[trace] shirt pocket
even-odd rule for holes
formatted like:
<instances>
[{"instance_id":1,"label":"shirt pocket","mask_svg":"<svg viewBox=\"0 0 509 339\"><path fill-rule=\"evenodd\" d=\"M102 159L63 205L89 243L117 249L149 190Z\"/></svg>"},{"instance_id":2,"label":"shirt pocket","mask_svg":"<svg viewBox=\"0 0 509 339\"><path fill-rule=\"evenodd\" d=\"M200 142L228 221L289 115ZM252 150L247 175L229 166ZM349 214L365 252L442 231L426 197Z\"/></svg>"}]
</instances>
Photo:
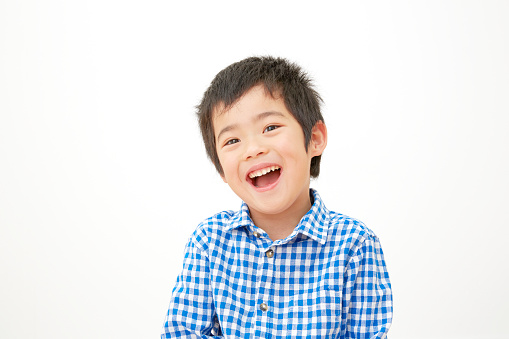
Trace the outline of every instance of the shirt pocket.
<instances>
[{"instance_id":1,"label":"shirt pocket","mask_svg":"<svg viewBox=\"0 0 509 339\"><path fill-rule=\"evenodd\" d=\"M342 290L342 286L330 284L325 284L314 289L294 296L289 302L289 309L292 316L302 319L318 318L322 317L327 318L329 322L341 316Z\"/></svg>"}]
</instances>

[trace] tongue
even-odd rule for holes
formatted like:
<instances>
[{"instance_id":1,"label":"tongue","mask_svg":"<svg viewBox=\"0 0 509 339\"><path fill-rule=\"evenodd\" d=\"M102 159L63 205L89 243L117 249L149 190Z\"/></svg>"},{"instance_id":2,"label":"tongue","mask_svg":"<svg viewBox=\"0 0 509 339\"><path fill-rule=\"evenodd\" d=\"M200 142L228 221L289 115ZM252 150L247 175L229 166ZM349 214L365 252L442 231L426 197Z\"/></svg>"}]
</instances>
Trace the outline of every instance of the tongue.
<instances>
[{"instance_id":1,"label":"tongue","mask_svg":"<svg viewBox=\"0 0 509 339\"><path fill-rule=\"evenodd\" d=\"M279 170L275 170L256 178L256 180L254 183L256 187L264 187L274 183L279 178L280 172Z\"/></svg>"}]
</instances>

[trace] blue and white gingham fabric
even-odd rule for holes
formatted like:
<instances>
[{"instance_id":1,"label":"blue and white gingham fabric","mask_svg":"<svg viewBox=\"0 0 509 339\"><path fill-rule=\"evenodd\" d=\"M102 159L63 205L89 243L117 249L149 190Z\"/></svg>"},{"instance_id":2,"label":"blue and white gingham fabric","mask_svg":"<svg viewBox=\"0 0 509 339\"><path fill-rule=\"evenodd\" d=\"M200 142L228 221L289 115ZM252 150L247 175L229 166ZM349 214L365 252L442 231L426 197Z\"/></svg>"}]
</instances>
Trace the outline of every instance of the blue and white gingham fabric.
<instances>
[{"instance_id":1,"label":"blue and white gingham fabric","mask_svg":"<svg viewBox=\"0 0 509 339\"><path fill-rule=\"evenodd\" d=\"M282 240L272 241L264 231L254 225L249 216L248 206L244 203L238 212L227 211L219 213L201 223L191 237L186 247L183 268L174 288L161 338L187 337L194 338L385 338L392 321L392 291L380 243L374 233L358 220L327 210L317 192L311 189L314 200L311 209L301 220L291 235Z\"/></svg>"}]
</instances>

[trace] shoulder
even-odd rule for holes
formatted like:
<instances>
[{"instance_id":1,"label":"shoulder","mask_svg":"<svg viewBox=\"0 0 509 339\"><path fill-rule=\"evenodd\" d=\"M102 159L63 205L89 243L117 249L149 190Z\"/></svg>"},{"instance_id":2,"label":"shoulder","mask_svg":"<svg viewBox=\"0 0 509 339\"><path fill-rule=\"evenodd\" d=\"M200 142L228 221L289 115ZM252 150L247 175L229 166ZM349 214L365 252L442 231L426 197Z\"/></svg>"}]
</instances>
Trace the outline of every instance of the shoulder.
<instances>
[{"instance_id":1,"label":"shoulder","mask_svg":"<svg viewBox=\"0 0 509 339\"><path fill-rule=\"evenodd\" d=\"M209 232L222 229L226 227L231 224L232 220L237 213L233 211L229 210L225 210L214 215L206 219L199 223L196 229L196 232Z\"/></svg>"},{"instance_id":2,"label":"shoulder","mask_svg":"<svg viewBox=\"0 0 509 339\"><path fill-rule=\"evenodd\" d=\"M227 233L235 219L238 213L230 210L226 210L218 213L200 222L190 237L189 242L190 244L203 250L207 250L210 246L212 244L223 241Z\"/></svg>"},{"instance_id":3,"label":"shoulder","mask_svg":"<svg viewBox=\"0 0 509 339\"><path fill-rule=\"evenodd\" d=\"M317 191L312 189L311 192L314 198L314 203L312 207L315 211L315 224L317 222L323 226L323 230L327 232L327 241L338 242L352 242L363 241L369 238L376 239L376 236L373 231L366 226L362 221L344 214L336 212L325 207L324 203Z\"/></svg>"},{"instance_id":4,"label":"shoulder","mask_svg":"<svg viewBox=\"0 0 509 339\"><path fill-rule=\"evenodd\" d=\"M378 238L374 232L361 221L355 218L335 212L331 211L329 213L329 221L328 240L335 244L352 249L360 247L367 241L378 242Z\"/></svg>"}]
</instances>

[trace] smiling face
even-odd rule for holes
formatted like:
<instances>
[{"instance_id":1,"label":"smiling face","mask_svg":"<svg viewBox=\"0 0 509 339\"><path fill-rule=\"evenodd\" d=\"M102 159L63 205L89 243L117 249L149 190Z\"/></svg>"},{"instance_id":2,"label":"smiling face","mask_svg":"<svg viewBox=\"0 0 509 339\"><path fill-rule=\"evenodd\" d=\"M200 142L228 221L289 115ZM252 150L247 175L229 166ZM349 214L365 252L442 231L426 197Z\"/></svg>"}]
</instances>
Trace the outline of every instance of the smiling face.
<instances>
[{"instance_id":1,"label":"smiling face","mask_svg":"<svg viewBox=\"0 0 509 339\"><path fill-rule=\"evenodd\" d=\"M222 178L231 188L249 207L254 222L260 217L264 218L291 216L301 218L310 208L309 188L310 178L310 162L313 157L321 154L326 144L326 128L322 122L318 122L313 130L311 139L306 152L303 130L297 121L287 109L282 98L274 98L266 93L263 86L255 86L247 92L227 110L216 108L213 117L213 122L217 153L223 170Z\"/></svg>"}]
</instances>

